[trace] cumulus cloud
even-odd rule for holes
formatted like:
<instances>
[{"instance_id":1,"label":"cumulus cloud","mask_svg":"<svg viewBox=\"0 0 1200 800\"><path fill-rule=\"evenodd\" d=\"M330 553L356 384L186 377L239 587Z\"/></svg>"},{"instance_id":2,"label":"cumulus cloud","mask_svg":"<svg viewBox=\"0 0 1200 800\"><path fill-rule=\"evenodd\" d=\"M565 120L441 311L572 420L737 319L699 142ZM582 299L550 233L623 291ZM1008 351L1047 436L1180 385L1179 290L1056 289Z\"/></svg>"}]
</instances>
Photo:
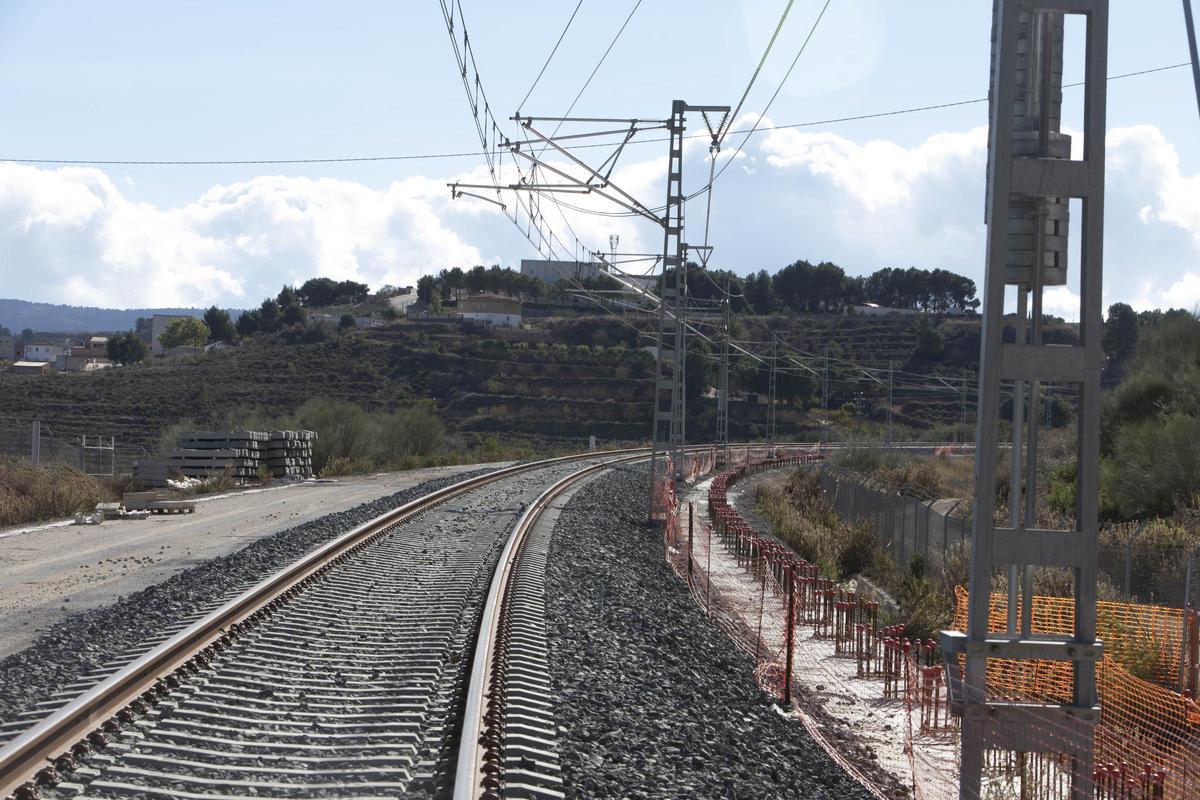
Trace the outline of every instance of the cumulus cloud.
<instances>
[{"instance_id":1,"label":"cumulus cloud","mask_svg":"<svg viewBox=\"0 0 1200 800\"><path fill-rule=\"evenodd\" d=\"M100 170L80 168L49 169L0 163L0 296L110 306L185 304L251 305L286 283L317 275L360 280L373 285L414 282L420 273L448 266L515 262L534 253L494 205L467 198L451 201L445 184L456 176L412 177L377 189L346 180L266 176L214 187L182 206L166 208L135 201ZM777 269L798 258L832 260L859 275L885 266L942 267L982 281L985 238L983 207L986 130L977 129L937 134L910 145L881 139L858 141L829 132L772 129L753 138L717 184L712 207L713 266L738 270ZM1123 300L1138 308L1200 304L1200 175L1183 175L1177 150L1156 127L1140 126L1110 130L1107 186L1105 303ZM573 233L590 246L606 251L610 233L621 236L620 250L654 253L662 246L657 227L596 196L570 194L558 198L589 213L522 196L556 233L555 257L575 258ZM662 205L667 158L630 151L613 175L614 182L650 207ZM684 172L687 191L701 187L709 172L706 141L688 139ZM1077 273L1070 285L1047 296L1047 310L1072 316L1077 303ZM701 197L687 206L688 238L694 245L701 239L708 198ZM488 183L481 168L456 177L466 183ZM719 157L718 169L732 156L732 143ZM750 127L753 116L739 120L736 127ZM578 174L577 168L564 162L556 166Z\"/></svg>"},{"instance_id":2,"label":"cumulus cloud","mask_svg":"<svg viewBox=\"0 0 1200 800\"><path fill-rule=\"evenodd\" d=\"M161 208L131 200L101 171L88 168L45 169L11 164L0 165L0 295L77 304L115 306L220 304L237 306L255 304L282 284L317 275L366 281L371 284L413 282L421 270L447 265L481 263L481 250L465 241L444 220L469 210L447 211L448 195L443 182L417 178L396 182L379 191L351 181L267 176L213 188L181 208Z\"/></svg>"}]
</instances>

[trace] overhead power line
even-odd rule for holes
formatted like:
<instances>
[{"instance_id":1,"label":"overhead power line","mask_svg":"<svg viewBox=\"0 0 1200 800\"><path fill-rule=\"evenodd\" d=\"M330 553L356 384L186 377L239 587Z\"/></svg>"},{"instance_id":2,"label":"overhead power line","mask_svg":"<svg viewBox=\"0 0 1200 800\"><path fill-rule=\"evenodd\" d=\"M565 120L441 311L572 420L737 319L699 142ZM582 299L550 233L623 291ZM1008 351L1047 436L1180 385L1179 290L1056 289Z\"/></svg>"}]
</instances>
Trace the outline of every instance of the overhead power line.
<instances>
[{"instance_id":1,"label":"overhead power line","mask_svg":"<svg viewBox=\"0 0 1200 800\"><path fill-rule=\"evenodd\" d=\"M794 4L794 0L788 0L774 31L746 87L733 111L728 118L728 125L732 125L740 112L749 93L757 79ZM727 128L718 132L717 143L718 148L728 131Z\"/></svg>"},{"instance_id":2,"label":"overhead power line","mask_svg":"<svg viewBox=\"0 0 1200 800\"><path fill-rule=\"evenodd\" d=\"M0 157L0 162L39 164L110 166L211 166L276 165L356 163L464 158L479 158L479 151L372 156L277 159L191 159L185 160L151 159L132 160L53 158L24 158ZM987 97L964 100L786 124L756 126L751 128L727 131L727 135L755 134L778 130L795 129L891 117L986 103ZM1191 61L1108 76L1111 81L1192 67ZM610 141L590 144L564 146L568 150L579 150L613 146ZM630 146L668 141L664 136L631 141ZM706 132L684 136L689 139L696 138L711 139L710 135ZM1080 87L1082 83L1064 84L1064 88Z\"/></svg>"},{"instance_id":3,"label":"overhead power line","mask_svg":"<svg viewBox=\"0 0 1200 800\"><path fill-rule=\"evenodd\" d=\"M518 114L540 81L550 63L557 51L577 14L582 4L583 0L579 0L576 6L542 67L526 94L518 105L517 110Z\"/></svg>"}]
</instances>

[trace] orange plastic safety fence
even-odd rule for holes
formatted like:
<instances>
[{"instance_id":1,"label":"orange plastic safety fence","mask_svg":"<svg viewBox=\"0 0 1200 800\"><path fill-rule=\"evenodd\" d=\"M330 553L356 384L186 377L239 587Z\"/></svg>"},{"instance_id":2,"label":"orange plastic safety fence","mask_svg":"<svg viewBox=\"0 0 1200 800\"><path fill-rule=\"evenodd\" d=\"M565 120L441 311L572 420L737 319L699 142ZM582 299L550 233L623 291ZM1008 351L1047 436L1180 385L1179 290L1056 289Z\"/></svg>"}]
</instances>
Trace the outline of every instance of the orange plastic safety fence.
<instances>
[{"instance_id":1,"label":"orange plastic safety fence","mask_svg":"<svg viewBox=\"0 0 1200 800\"><path fill-rule=\"evenodd\" d=\"M1165 772L1164 798L1200 797L1200 750L1192 743L1200 734L1200 707L1192 699L1159 684L1177 684L1185 614L1181 609L1103 601L1098 602L1097 629L1104 646L1104 656L1097 666L1097 686L1103 713L1095 735L1095 764L1148 767ZM988 695L1007 699L1071 703L1074 679L1070 662L991 660L987 664ZM1069 635L1073 633L1073 599L1035 596L1031 613L1034 632ZM1006 628L1007 596L992 594L989 610L989 628L998 631ZM968 592L957 587L954 626L960 630L966 628Z\"/></svg>"}]
</instances>

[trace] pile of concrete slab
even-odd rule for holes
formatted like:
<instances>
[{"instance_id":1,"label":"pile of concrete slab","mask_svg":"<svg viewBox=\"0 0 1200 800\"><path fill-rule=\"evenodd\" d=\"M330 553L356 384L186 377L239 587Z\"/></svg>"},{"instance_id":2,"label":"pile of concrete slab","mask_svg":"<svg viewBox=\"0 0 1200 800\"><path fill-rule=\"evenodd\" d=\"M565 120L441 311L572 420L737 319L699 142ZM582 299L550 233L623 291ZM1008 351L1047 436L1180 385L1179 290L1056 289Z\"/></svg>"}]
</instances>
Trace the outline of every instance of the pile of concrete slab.
<instances>
[{"instance_id":1,"label":"pile of concrete slab","mask_svg":"<svg viewBox=\"0 0 1200 800\"><path fill-rule=\"evenodd\" d=\"M196 431L180 433L177 439L177 449L169 451L163 458L139 460L135 464L134 477L146 486L165 487L169 476L180 474L192 478L207 478L224 472L239 482L253 481L268 475L277 478L306 478L312 476L312 444L316 437L315 431L283 431Z\"/></svg>"},{"instance_id":2,"label":"pile of concrete slab","mask_svg":"<svg viewBox=\"0 0 1200 800\"><path fill-rule=\"evenodd\" d=\"M312 457L313 442L316 438L316 432L305 430L270 431L270 438L262 450L265 463L273 477L307 478L313 476Z\"/></svg>"}]
</instances>

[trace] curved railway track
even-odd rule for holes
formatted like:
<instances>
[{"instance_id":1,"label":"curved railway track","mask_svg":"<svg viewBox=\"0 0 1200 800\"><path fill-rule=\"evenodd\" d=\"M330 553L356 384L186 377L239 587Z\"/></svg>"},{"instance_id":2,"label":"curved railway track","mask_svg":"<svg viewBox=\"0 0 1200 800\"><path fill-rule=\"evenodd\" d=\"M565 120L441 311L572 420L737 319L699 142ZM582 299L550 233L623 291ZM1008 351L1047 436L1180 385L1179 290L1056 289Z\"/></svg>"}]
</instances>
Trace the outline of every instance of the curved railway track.
<instances>
[{"instance_id":1,"label":"curved railway track","mask_svg":"<svg viewBox=\"0 0 1200 800\"><path fill-rule=\"evenodd\" d=\"M638 450L551 459L508 468L460 482L396 509L331 541L151 649L0 749L0 797L159 798L360 798L413 796L496 797L506 795L561 797L546 658L543 584L549 532L536 524L553 500L604 468L648 457Z\"/></svg>"}]
</instances>

